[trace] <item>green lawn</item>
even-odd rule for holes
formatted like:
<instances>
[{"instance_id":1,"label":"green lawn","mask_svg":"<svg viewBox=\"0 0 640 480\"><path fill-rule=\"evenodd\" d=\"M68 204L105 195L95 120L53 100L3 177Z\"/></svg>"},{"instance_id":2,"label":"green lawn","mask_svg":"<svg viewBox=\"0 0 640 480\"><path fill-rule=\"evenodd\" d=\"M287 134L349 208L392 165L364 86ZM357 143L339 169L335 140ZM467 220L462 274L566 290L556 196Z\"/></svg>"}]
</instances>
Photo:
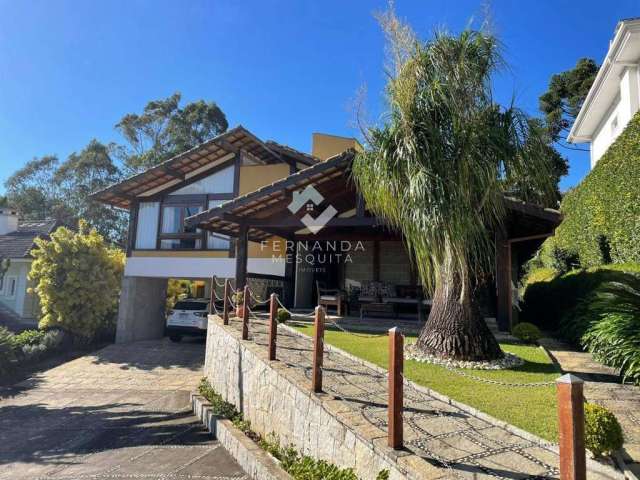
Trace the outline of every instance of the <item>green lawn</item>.
<instances>
[{"instance_id":1,"label":"green lawn","mask_svg":"<svg viewBox=\"0 0 640 480\"><path fill-rule=\"evenodd\" d=\"M557 441L557 416L555 390L555 386L516 388L483 383L462 377L442 367L408 360L404 368L405 376L416 383L427 387L548 440ZM502 350L515 354L525 360L525 364L518 368L496 371L468 370L476 376L511 382L529 383L555 380L561 374L542 349L535 346L501 343ZM387 349L388 341L387 335L380 335L373 338L364 338L329 329L324 333L326 342L359 357L386 368L388 359ZM300 326L294 328L308 335L312 335L312 326ZM415 341L416 337L409 334L406 338L407 343Z\"/></svg>"}]
</instances>

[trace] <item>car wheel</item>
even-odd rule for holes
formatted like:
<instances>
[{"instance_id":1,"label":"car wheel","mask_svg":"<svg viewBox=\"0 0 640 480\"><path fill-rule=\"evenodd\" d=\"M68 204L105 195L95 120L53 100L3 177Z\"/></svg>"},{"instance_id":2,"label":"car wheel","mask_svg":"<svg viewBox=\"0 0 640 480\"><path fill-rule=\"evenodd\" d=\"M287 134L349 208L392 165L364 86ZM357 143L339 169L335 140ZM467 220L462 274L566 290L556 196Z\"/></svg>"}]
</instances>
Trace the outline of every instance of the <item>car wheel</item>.
<instances>
[{"instance_id":1,"label":"car wheel","mask_svg":"<svg viewBox=\"0 0 640 480\"><path fill-rule=\"evenodd\" d=\"M172 342L176 342L177 343L181 341L182 337L183 336L179 335L173 334L169 336L169 337Z\"/></svg>"}]
</instances>

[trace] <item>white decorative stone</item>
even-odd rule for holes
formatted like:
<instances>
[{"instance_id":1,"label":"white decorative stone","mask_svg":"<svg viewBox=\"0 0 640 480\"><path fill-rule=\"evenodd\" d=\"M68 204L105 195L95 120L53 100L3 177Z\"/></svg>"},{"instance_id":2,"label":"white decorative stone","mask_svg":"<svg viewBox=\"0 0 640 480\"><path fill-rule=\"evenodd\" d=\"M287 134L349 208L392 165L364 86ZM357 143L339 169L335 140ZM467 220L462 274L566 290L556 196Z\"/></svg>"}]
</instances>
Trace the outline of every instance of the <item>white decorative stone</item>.
<instances>
[{"instance_id":1,"label":"white decorative stone","mask_svg":"<svg viewBox=\"0 0 640 480\"><path fill-rule=\"evenodd\" d=\"M497 360L487 361L465 361L461 360L445 359L431 355L421 351L413 344L405 347L405 358L419 362L432 364L442 366L446 368L458 368L484 370L497 370L508 369L520 366L524 364L524 360L506 351L503 358Z\"/></svg>"}]
</instances>

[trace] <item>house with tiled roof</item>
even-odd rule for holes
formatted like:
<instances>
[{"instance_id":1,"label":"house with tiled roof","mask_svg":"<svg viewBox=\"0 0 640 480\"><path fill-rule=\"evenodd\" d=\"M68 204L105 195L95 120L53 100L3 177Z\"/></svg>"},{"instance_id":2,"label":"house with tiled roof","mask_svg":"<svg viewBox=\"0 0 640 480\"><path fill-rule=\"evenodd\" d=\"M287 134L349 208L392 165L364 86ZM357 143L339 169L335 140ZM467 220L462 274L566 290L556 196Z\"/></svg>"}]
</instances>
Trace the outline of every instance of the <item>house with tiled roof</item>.
<instances>
[{"instance_id":1,"label":"house with tiled roof","mask_svg":"<svg viewBox=\"0 0 640 480\"><path fill-rule=\"evenodd\" d=\"M366 317L409 315L421 322L430 303L412 266L402 233L371 212L353 180L351 168L356 152L362 148L356 139L314 132L311 153L305 153L273 141L263 141L243 127L236 127L178 156L93 194L95 200L130 212L127 256L119 306L116 342L128 342L162 337L165 332L166 289L169 279L189 279L203 286L197 297L210 297L210 310L224 308L224 298L229 298L229 289L248 290L247 301L262 306L273 293L284 307L307 311L318 304L335 309L338 316L352 313ZM497 327L509 331L517 308L512 299L514 281L512 275L545 238L551 235L561 218L559 212L505 197L505 205L509 213L503 229L496 233L496 295ZM206 330L206 317L191 320L187 313L183 331Z\"/></svg>"},{"instance_id":2,"label":"house with tiled roof","mask_svg":"<svg viewBox=\"0 0 640 480\"><path fill-rule=\"evenodd\" d=\"M31 221L21 221L17 210L10 208L0 208L0 259L9 266L0 279L0 324L15 323L15 322L28 324L37 322L38 312L38 302L34 294L28 292L29 282L27 276L33 260L31 253L37 238L47 238L56 227L56 221L51 219Z\"/></svg>"}]
</instances>

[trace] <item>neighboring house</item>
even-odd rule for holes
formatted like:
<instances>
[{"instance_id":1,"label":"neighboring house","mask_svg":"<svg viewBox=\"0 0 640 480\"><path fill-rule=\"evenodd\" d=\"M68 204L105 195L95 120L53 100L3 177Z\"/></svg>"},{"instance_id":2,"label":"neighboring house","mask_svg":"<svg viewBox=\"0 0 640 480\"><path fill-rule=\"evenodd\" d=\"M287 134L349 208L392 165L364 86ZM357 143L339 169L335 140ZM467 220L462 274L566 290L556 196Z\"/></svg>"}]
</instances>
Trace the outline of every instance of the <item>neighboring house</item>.
<instances>
[{"instance_id":1,"label":"neighboring house","mask_svg":"<svg viewBox=\"0 0 640 480\"><path fill-rule=\"evenodd\" d=\"M591 164L592 168L624 129L627 124L640 107L640 18L621 20L617 26L607 54L569 134L568 141L572 143L583 143L590 142Z\"/></svg>"},{"instance_id":2,"label":"neighboring house","mask_svg":"<svg viewBox=\"0 0 640 480\"><path fill-rule=\"evenodd\" d=\"M351 166L356 151L362 148L356 140L314 133L312 156L273 142L263 142L242 127L238 127L166 162L94 194L99 201L130 211L128 254L120 303L116 340L122 342L161 337L164 332L164 312L167 278L232 279L239 289L246 284L262 299L277 292L285 306L308 309L318 303L343 311L351 307L351 314L392 315L409 310L420 317L430 302L425 298L405 247L401 232L390 228L369 212L352 179ZM511 290L512 274L560 221L560 213L505 197L509 215L502 231L496 233L497 262L494 298L497 302L498 324L502 330L510 329L513 313Z\"/></svg>"},{"instance_id":3,"label":"neighboring house","mask_svg":"<svg viewBox=\"0 0 640 480\"><path fill-rule=\"evenodd\" d=\"M0 211L0 258L9 259L10 265L0 282L0 323L16 323L33 324L37 322L39 311L38 301L35 295L28 292L29 282L27 278L33 259L30 254L36 238L47 238L56 226L56 220L28 221L20 221L18 212L14 209L2 207Z\"/></svg>"},{"instance_id":4,"label":"neighboring house","mask_svg":"<svg viewBox=\"0 0 640 480\"><path fill-rule=\"evenodd\" d=\"M272 141L264 142L243 127L238 126L221 135L167 161L94 194L95 198L104 203L130 211L130 222L125 273L121 298L118 331L118 341L125 341L156 336L161 333L162 325L157 325L157 319L162 317L167 280L171 278L200 280L209 279L214 275L220 278L235 278L235 243L226 236L183 226L185 218L214 207L313 165L348 148L361 148L355 139L319 134L313 135L313 150L317 156L307 154ZM271 249L252 242L248 247L250 276L263 284L274 283L283 290L282 278L285 274L284 262L273 262Z\"/></svg>"}]
</instances>

